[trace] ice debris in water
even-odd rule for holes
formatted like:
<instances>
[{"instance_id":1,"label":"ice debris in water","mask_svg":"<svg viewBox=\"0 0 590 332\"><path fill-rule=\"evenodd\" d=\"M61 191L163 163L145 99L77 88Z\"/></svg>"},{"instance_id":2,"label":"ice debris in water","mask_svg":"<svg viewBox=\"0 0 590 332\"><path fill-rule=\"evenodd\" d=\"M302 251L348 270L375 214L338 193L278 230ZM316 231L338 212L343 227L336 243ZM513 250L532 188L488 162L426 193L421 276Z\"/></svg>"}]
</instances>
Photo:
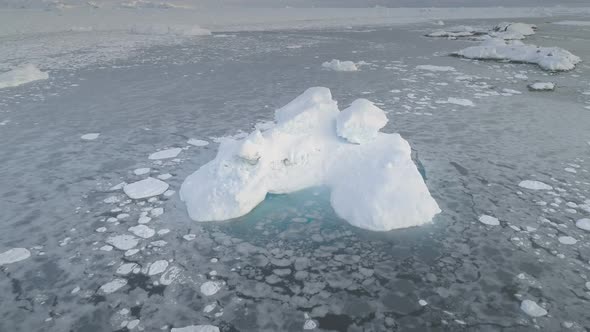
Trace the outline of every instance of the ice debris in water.
<instances>
[{"instance_id":1,"label":"ice debris in water","mask_svg":"<svg viewBox=\"0 0 590 332\"><path fill-rule=\"evenodd\" d=\"M28 83L35 81L41 80L45 80L49 78L48 72L43 72L34 65L30 64L26 64L6 72L0 73L0 89L5 88L12 87L16 87Z\"/></svg>"},{"instance_id":2,"label":"ice debris in water","mask_svg":"<svg viewBox=\"0 0 590 332\"><path fill-rule=\"evenodd\" d=\"M133 199L139 199L148 198L154 196L160 195L168 189L169 185L163 181L150 177L140 181L125 185L123 188L124 192L128 196Z\"/></svg>"},{"instance_id":3,"label":"ice debris in water","mask_svg":"<svg viewBox=\"0 0 590 332\"><path fill-rule=\"evenodd\" d=\"M181 148L172 148L170 149L163 150L150 154L148 158L148 159L153 160L157 160L174 158L178 156L182 150Z\"/></svg>"},{"instance_id":4,"label":"ice debris in water","mask_svg":"<svg viewBox=\"0 0 590 332\"><path fill-rule=\"evenodd\" d=\"M524 180L519 183L519 187L532 190L551 190L554 188L553 187L549 185L539 181L531 180Z\"/></svg>"},{"instance_id":5,"label":"ice debris in water","mask_svg":"<svg viewBox=\"0 0 590 332\"><path fill-rule=\"evenodd\" d=\"M323 68L330 69L336 71L344 71L346 72L357 71L358 69L357 65L354 62L350 61L342 61L335 59L332 60L328 62L324 62L322 65Z\"/></svg>"},{"instance_id":6,"label":"ice debris in water","mask_svg":"<svg viewBox=\"0 0 590 332\"><path fill-rule=\"evenodd\" d=\"M378 231L415 226L427 223L440 211L411 157L411 147L399 134L367 133L372 129L377 131L384 117L372 113L384 112L365 101L352 103L356 105L350 112L363 114L369 109L369 122L362 116L354 115L349 126L363 129L363 144L353 144L337 136L336 123L351 115L339 111L329 89L318 87L309 89L285 106L275 112L275 125L263 132L256 130L242 140L228 139L222 141L216 157L185 179L180 191L181 199L186 202L190 217L196 221L208 221L232 219L246 214L263 201L268 193L289 193L311 187L326 186L331 190L330 202L336 213L351 224L361 228ZM371 141L365 141L369 136L375 136Z\"/></svg>"},{"instance_id":7,"label":"ice debris in water","mask_svg":"<svg viewBox=\"0 0 590 332\"><path fill-rule=\"evenodd\" d=\"M173 328L172 327L171 332L218 332L220 331L218 327L211 325L191 325L186 327L178 328Z\"/></svg>"},{"instance_id":8,"label":"ice debris in water","mask_svg":"<svg viewBox=\"0 0 590 332\"><path fill-rule=\"evenodd\" d=\"M495 38L484 41L481 45L468 47L454 54L466 58L475 59L507 60L511 61L538 64L542 69L553 71L564 71L573 69L582 60L568 51L557 47L541 47L525 44L520 41L506 41L502 39Z\"/></svg>"},{"instance_id":9,"label":"ice debris in water","mask_svg":"<svg viewBox=\"0 0 590 332\"><path fill-rule=\"evenodd\" d=\"M527 300L523 300L520 307L523 312L532 317L541 317L547 315L547 311L535 302L531 300L525 299Z\"/></svg>"},{"instance_id":10,"label":"ice debris in water","mask_svg":"<svg viewBox=\"0 0 590 332\"><path fill-rule=\"evenodd\" d=\"M80 137L83 140L94 140L98 138L100 134L101 133L87 133L89 134L85 134Z\"/></svg>"},{"instance_id":11,"label":"ice debris in water","mask_svg":"<svg viewBox=\"0 0 590 332\"><path fill-rule=\"evenodd\" d=\"M529 90L534 91L553 91L555 88L555 84L551 82L537 82L528 85Z\"/></svg>"},{"instance_id":12,"label":"ice debris in water","mask_svg":"<svg viewBox=\"0 0 590 332\"><path fill-rule=\"evenodd\" d=\"M380 129L387 124L388 120L384 112L367 99L357 99L347 108L340 113L336 121L336 128L338 136L342 137L352 143L360 144L367 143L375 139Z\"/></svg>"},{"instance_id":13,"label":"ice debris in water","mask_svg":"<svg viewBox=\"0 0 590 332\"><path fill-rule=\"evenodd\" d=\"M579 220L576 222L576 227L586 231L590 231L590 219L588 218L584 218Z\"/></svg>"},{"instance_id":14,"label":"ice debris in water","mask_svg":"<svg viewBox=\"0 0 590 332\"><path fill-rule=\"evenodd\" d=\"M10 264L24 260L30 257L31 255L30 251L28 249L24 248L13 248L1 253L0 254L0 266Z\"/></svg>"},{"instance_id":15,"label":"ice debris in water","mask_svg":"<svg viewBox=\"0 0 590 332\"><path fill-rule=\"evenodd\" d=\"M496 226L500 224L499 220L497 218L487 215L483 215L479 217L479 221L482 223L487 225Z\"/></svg>"}]
</instances>

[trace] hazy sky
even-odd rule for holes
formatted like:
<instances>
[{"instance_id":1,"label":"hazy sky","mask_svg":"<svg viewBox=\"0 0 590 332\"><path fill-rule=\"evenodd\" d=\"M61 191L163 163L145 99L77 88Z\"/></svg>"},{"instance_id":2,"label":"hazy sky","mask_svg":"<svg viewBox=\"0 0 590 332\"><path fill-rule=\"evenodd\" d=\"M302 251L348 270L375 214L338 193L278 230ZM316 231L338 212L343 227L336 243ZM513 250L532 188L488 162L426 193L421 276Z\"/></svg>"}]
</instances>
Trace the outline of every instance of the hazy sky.
<instances>
[{"instance_id":1,"label":"hazy sky","mask_svg":"<svg viewBox=\"0 0 590 332\"><path fill-rule=\"evenodd\" d=\"M158 3L164 3L189 4L194 7L227 6L270 7L370 7L378 6L393 7L457 7L464 6L468 7L493 6L502 6L506 7L515 6L551 6L560 5L565 6L578 5L590 5L590 0L144 0L145 2ZM0 0L0 7L48 7L52 3L59 2L67 4L80 5L86 4L90 0ZM113 6L117 7L124 3L132 2L135 0L92 0L90 1L110 7Z\"/></svg>"}]
</instances>

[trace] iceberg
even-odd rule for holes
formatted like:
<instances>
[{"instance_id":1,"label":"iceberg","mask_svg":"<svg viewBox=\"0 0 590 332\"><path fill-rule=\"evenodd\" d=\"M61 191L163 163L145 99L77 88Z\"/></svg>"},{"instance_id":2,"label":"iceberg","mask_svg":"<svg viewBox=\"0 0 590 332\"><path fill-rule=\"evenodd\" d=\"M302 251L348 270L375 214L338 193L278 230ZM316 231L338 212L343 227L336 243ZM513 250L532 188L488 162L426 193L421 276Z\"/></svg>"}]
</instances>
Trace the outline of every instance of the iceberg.
<instances>
[{"instance_id":1,"label":"iceberg","mask_svg":"<svg viewBox=\"0 0 590 332\"><path fill-rule=\"evenodd\" d=\"M244 138L222 140L216 157L186 178L180 189L180 197L186 203L189 216L197 222L226 220L242 216L248 213L264 200L267 194L285 194L312 187L327 187L330 191L330 202L337 215L356 227L376 231L384 231L421 225L432 221L433 217L441 211L429 191L411 156L411 146L398 134L383 133L379 131L387 121L385 113L366 99L356 100L346 111L340 112L328 88L316 87L309 89L282 108L275 111L275 124L264 131L256 130Z\"/></svg>"}]
</instances>

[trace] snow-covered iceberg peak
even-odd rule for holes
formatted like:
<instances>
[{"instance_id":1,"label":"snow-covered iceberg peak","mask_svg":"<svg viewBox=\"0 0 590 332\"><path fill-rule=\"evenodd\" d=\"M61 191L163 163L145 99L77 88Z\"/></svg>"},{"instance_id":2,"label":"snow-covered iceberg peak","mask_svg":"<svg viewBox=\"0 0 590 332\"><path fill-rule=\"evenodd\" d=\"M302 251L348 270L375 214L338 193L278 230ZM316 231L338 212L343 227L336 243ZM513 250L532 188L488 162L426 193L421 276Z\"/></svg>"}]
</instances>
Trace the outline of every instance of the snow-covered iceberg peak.
<instances>
[{"instance_id":1,"label":"snow-covered iceberg peak","mask_svg":"<svg viewBox=\"0 0 590 332\"><path fill-rule=\"evenodd\" d=\"M384 231L429 223L440 210L430 193L411 158L411 146L398 134L386 134L378 131L388 122L384 112L367 100L359 99L341 113L328 88L315 87L309 89L285 106L275 112L275 125L262 132L257 130L241 140L226 139L221 143L216 157L185 179L180 191L181 199L186 203L190 217L196 221L210 221L230 219L245 215L265 199L267 194L282 194L317 186L324 186L330 189L332 206L337 214L354 226L375 231Z\"/></svg>"},{"instance_id":2,"label":"snow-covered iceberg peak","mask_svg":"<svg viewBox=\"0 0 590 332\"><path fill-rule=\"evenodd\" d=\"M475 59L507 60L511 61L538 64L542 69L553 71L565 71L574 69L581 59L568 51L557 47L540 47L533 45L525 44L520 41L508 41L501 39L495 38L484 41L481 45L466 48L455 53L456 55L467 58Z\"/></svg>"}]
</instances>

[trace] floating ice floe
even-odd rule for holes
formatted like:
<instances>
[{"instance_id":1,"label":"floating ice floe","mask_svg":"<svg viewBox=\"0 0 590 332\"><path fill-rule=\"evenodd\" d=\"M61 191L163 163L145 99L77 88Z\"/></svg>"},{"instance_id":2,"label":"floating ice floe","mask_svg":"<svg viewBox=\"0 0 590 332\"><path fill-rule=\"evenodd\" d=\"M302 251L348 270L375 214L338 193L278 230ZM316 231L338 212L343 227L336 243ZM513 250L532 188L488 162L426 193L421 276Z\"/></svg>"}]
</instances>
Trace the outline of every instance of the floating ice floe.
<instances>
[{"instance_id":1,"label":"floating ice floe","mask_svg":"<svg viewBox=\"0 0 590 332\"><path fill-rule=\"evenodd\" d=\"M455 71L455 68L454 67L446 66L426 65L420 65L416 66L417 71L418 70L430 71L437 72L451 72Z\"/></svg>"},{"instance_id":2,"label":"floating ice floe","mask_svg":"<svg viewBox=\"0 0 590 332\"><path fill-rule=\"evenodd\" d=\"M197 139L192 138L187 141L187 144L194 146L200 147L205 146L206 146L210 143L208 141Z\"/></svg>"},{"instance_id":3,"label":"floating ice floe","mask_svg":"<svg viewBox=\"0 0 590 332\"><path fill-rule=\"evenodd\" d=\"M165 260L158 260L151 264L148 271L148 275L153 276L151 275L156 275L164 272L168 266L169 263Z\"/></svg>"},{"instance_id":4,"label":"floating ice floe","mask_svg":"<svg viewBox=\"0 0 590 332\"><path fill-rule=\"evenodd\" d=\"M580 26L590 26L590 21L582 21L570 20L567 20L563 21L553 22L553 24L563 25Z\"/></svg>"},{"instance_id":5,"label":"floating ice floe","mask_svg":"<svg viewBox=\"0 0 590 332\"><path fill-rule=\"evenodd\" d=\"M169 159L177 157L178 155L182 150L181 148L172 148L170 149L169 149L158 151L149 155L148 159L153 160Z\"/></svg>"},{"instance_id":6,"label":"floating ice floe","mask_svg":"<svg viewBox=\"0 0 590 332\"><path fill-rule=\"evenodd\" d=\"M471 100L467 99L463 99L459 98L449 97L446 102L446 103L458 105L462 106L471 107L475 106L475 105Z\"/></svg>"},{"instance_id":7,"label":"floating ice floe","mask_svg":"<svg viewBox=\"0 0 590 332\"><path fill-rule=\"evenodd\" d=\"M1 253L0 254L0 266L10 264L24 260L30 257L32 255L31 254L29 250L25 248L13 248Z\"/></svg>"},{"instance_id":8,"label":"floating ice floe","mask_svg":"<svg viewBox=\"0 0 590 332\"><path fill-rule=\"evenodd\" d=\"M554 188L553 187L549 185L539 181L531 180L524 180L519 183L519 187L532 190L551 190Z\"/></svg>"},{"instance_id":9,"label":"floating ice floe","mask_svg":"<svg viewBox=\"0 0 590 332\"><path fill-rule=\"evenodd\" d=\"M324 68L330 69L336 71L342 71L346 72L357 71L358 69L357 65L354 62L350 61L342 61L335 59L332 60L326 63L325 61L322 65L323 69Z\"/></svg>"},{"instance_id":10,"label":"floating ice floe","mask_svg":"<svg viewBox=\"0 0 590 332\"><path fill-rule=\"evenodd\" d=\"M555 88L555 84L550 82L537 82L528 85L528 89L532 91L553 91Z\"/></svg>"},{"instance_id":11,"label":"floating ice floe","mask_svg":"<svg viewBox=\"0 0 590 332\"><path fill-rule=\"evenodd\" d=\"M178 328L173 328L172 327L171 332L218 332L220 331L218 327L211 325L191 325L186 327Z\"/></svg>"},{"instance_id":12,"label":"floating ice floe","mask_svg":"<svg viewBox=\"0 0 590 332\"><path fill-rule=\"evenodd\" d=\"M134 226L132 226L127 230L137 236L145 239L153 237L155 234L155 230L149 227L142 224Z\"/></svg>"},{"instance_id":13,"label":"floating ice floe","mask_svg":"<svg viewBox=\"0 0 590 332\"><path fill-rule=\"evenodd\" d=\"M40 80L45 80L49 78L48 72L43 72L36 67L37 66L30 64L21 66L6 72L0 73L0 89L4 88L15 87L32 82Z\"/></svg>"},{"instance_id":14,"label":"floating ice floe","mask_svg":"<svg viewBox=\"0 0 590 332\"><path fill-rule=\"evenodd\" d=\"M276 125L262 133L257 130L242 140L227 139L221 142L216 158L186 178L180 190L181 199L186 203L190 217L196 221L208 221L232 219L246 214L263 201L268 193L289 193L311 187L326 186L331 190L331 205L339 216L357 227L379 231L415 226L427 223L440 211L411 158L411 147L399 134L369 133L382 127L383 118L374 112L383 112L367 101L356 102L345 112L340 112L328 88L311 88L288 104L275 112ZM348 123L349 128L361 128L353 131L341 132L345 139L338 136L335 124L340 121ZM353 145L350 140L363 142ZM353 122L342 121L348 118Z\"/></svg>"},{"instance_id":15,"label":"floating ice floe","mask_svg":"<svg viewBox=\"0 0 590 332\"><path fill-rule=\"evenodd\" d=\"M147 198L160 195L164 193L169 188L168 184L160 180L150 177L146 178L146 179L136 182L129 184L127 184L123 187L124 193L132 199L140 199Z\"/></svg>"},{"instance_id":16,"label":"floating ice floe","mask_svg":"<svg viewBox=\"0 0 590 332\"><path fill-rule=\"evenodd\" d=\"M426 34L426 36L431 37L449 37L453 38L460 37L467 37L476 35L481 34L485 34L485 31L482 31L469 26L460 25L460 26L451 27L443 30L438 30L431 33Z\"/></svg>"},{"instance_id":17,"label":"floating ice floe","mask_svg":"<svg viewBox=\"0 0 590 332\"><path fill-rule=\"evenodd\" d=\"M144 175L149 173L151 169L149 168L138 168L133 171L135 175Z\"/></svg>"},{"instance_id":18,"label":"floating ice floe","mask_svg":"<svg viewBox=\"0 0 590 332\"><path fill-rule=\"evenodd\" d=\"M535 34L537 26L532 24L520 23L505 22L495 25L489 35L495 38L500 38L506 40L514 40L523 39L527 36Z\"/></svg>"},{"instance_id":19,"label":"floating ice floe","mask_svg":"<svg viewBox=\"0 0 590 332\"><path fill-rule=\"evenodd\" d=\"M207 296L211 296L215 294L220 290L222 286L221 282L215 281L207 281L200 286L200 290L203 295Z\"/></svg>"},{"instance_id":20,"label":"floating ice floe","mask_svg":"<svg viewBox=\"0 0 590 332\"><path fill-rule=\"evenodd\" d=\"M105 284L100 287L100 291L105 292L103 293L109 294L114 292L127 285L127 280L119 278L117 278Z\"/></svg>"},{"instance_id":21,"label":"floating ice floe","mask_svg":"<svg viewBox=\"0 0 590 332\"><path fill-rule=\"evenodd\" d=\"M479 217L479 221L484 224L492 226L496 226L500 224L499 220L497 218L487 215L483 215Z\"/></svg>"},{"instance_id":22,"label":"floating ice floe","mask_svg":"<svg viewBox=\"0 0 590 332\"><path fill-rule=\"evenodd\" d=\"M111 245L120 250L126 251L127 250L134 248L138 243L138 239L130 235L118 235L107 238L106 242Z\"/></svg>"},{"instance_id":23,"label":"floating ice floe","mask_svg":"<svg viewBox=\"0 0 590 332\"><path fill-rule=\"evenodd\" d=\"M573 245L577 243L577 240L574 238L570 236L560 236L559 238L558 236L558 241L562 244L569 245Z\"/></svg>"},{"instance_id":24,"label":"floating ice floe","mask_svg":"<svg viewBox=\"0 0 590 332\"><path fill-rule=\"evenodd\" d=\"M584 219L579 219L576 223L576 227L578 227L578 228L586 231L590 231L590 219L588 218L582 218Z\"/></svg>"},{"instance_id":25,"label":"floating ice floe","mask_svg":"<svg viewBox=\"0 0 590 332\"><path fill-rule=\"evenodd\" d=\"M80 137L83 140L93 140L97 139L100 135L100 133L87 133L89 134L85 134Z\"/></svg>"},{"instance_id":26,"label":"floating ice floe","mask_svg":"<svg viewBox=\"0 0 590 332\"><path fill-rule=\"evenodd\" d=\"M523 312L532 317L541 317L547 315L547 311L536 303L536 302L526 299L528 300L523 300L520 307Z\"/></svg>"},{"instance_id":27,"label":"floating ice floe","mask_svg":"<svg viewBox=\"0 0 590 332\"><path fill-rule=\"evenodd\" d=\"M502 39L493 38L483 42L478 46L472 46L459 51L453 54L461 57L473 59L507 60L515 62L530 63L539 65L542 69L553 71L565 71L574 69L581 59L568 51L557 47L541 47L525 44L520 41L506 41Z\"/></svg>"}]
</instances>

